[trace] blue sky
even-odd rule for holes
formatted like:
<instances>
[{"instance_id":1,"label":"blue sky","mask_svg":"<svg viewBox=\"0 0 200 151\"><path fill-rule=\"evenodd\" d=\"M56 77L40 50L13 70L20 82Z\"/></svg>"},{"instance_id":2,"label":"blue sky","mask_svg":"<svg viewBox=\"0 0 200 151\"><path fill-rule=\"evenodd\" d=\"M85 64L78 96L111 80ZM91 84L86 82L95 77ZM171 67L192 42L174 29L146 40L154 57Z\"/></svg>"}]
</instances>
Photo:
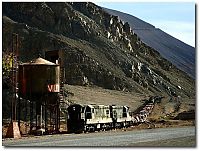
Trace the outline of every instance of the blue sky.
<instances>
[{"instance_id":1,"label":"blue sky","mask_svg":"<svg viewBox=\"0 0 200 151\"><path fill-rule=\"evenodd\" d=\"M193 2L95 2L96 4L100 6L117 10L130 14L139 18L153 25L157 28L159 28L164 31L182 41L194 47L195 45L195 3Z\"/></svg>"}]
</instances>

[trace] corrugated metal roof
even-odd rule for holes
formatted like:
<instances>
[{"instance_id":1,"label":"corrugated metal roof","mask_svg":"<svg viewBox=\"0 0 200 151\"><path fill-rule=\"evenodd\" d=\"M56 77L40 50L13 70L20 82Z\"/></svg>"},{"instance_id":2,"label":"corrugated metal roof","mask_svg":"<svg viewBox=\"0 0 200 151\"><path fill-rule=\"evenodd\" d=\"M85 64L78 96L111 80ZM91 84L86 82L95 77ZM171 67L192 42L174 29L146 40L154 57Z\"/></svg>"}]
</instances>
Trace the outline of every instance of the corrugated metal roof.
<instances>
[{"instance_id":1,"label":"corrugated metal roof","mask_svg":"<svg viewBox=\"0 0 200 151\"><path fill-rule=\"evenodd\" d=\"M56 64L44 59L40 57L39 58L31 60L31 61L21 64L22 65L56 65Z\"/></svg>"}]
</instances>

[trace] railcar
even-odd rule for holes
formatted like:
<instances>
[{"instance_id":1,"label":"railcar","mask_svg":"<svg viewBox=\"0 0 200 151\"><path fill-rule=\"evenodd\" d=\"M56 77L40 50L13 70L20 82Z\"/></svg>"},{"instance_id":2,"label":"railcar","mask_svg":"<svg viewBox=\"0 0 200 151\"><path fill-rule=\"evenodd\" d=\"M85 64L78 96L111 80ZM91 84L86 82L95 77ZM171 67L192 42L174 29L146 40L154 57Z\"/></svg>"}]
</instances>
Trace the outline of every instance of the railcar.
<instances>
[{"instance_id":1,"label":"railcar","mask_svg":"<svg viewBox=\"0 0 200 151\"><path fill-rule=\"evenodd\" d=\"M113 122L112 120L110 106L102 105L88 105L84 107L85 112L85 131L92 131L104 129L109 129L113 127ZM83 116L84 118L84 115Z\"/></svg>"},{"instance_id":2,"label":"railcar","mask_svg":"<svg viewBox=\"0 0 200 151\"><path fill-rule=\"evenodd\" d=\"M111 108L111 116L113 120L113 124L114 128L118 128L127 127L131 125L132 123L133 125L133 120L129 113L129 108L126 106L117 106L113 105L109 108Z\"/></svg>"}]
</instances>

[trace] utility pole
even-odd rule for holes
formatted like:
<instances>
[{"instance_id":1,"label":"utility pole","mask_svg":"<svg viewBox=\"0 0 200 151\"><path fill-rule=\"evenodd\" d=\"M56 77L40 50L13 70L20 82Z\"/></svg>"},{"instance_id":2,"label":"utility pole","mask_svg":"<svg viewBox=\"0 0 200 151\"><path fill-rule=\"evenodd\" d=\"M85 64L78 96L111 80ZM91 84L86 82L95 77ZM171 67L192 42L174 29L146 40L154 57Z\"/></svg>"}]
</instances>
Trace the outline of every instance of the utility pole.
<instances>
[{"instance_id":1,"label":"utility pole","mask_svg":"<svg viewBox=\"0 0 200 151\"><path fill-rule=\"evenodd\" d=\"M20 122L19 123L16 121L17 107L17 84L18 80L17 76L18 64L18 34L14 33L12 35L12 84L13 92L12 99L12 103L11 108L12 106L11 115L11 121L7 131L6 136L8 138L20 138L21 136L19 128ZM20 121L20 116L18 116L18 120ZM18 98L20 101L19 95ZM20 104L19 105L20 107ZM19 111L20 113L20 110Z\"/></svg>"}]
</instances>

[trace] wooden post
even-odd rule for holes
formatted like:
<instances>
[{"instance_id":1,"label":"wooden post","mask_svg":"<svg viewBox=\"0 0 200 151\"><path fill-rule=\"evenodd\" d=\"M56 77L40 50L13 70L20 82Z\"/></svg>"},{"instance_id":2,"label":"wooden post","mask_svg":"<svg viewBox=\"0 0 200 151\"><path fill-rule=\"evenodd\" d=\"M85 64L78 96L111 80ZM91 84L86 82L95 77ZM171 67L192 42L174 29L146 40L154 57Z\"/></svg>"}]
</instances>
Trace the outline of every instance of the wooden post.
<instances>
[{"instance_id":1,"label":"wooden post","mask_svg":"<svg viewBox=\"0 0 200 151\"><path fill-rule=\"evenodd\" d=\"M12 53L13 57L12 64L12 75L13 73L12 78L13 89L12 106L11 104L12 109L11 112L12 110L11 117L11 121L8 128L6 135L6 138L20 138L21 136L19 127L20 125L20 116L17 123L16 118L16 108L17 102L16 104L17 98L16 99L17 91L17 67L15 69L14 65L16 64L17 65L17 58L18 57L14 58L14 53L17 57L18 53L18 34L13 33L12 36ZM18 97L19 99L19 96ZM20 113L20 110L19 111Z\"/></svg>"}]
</instances>

